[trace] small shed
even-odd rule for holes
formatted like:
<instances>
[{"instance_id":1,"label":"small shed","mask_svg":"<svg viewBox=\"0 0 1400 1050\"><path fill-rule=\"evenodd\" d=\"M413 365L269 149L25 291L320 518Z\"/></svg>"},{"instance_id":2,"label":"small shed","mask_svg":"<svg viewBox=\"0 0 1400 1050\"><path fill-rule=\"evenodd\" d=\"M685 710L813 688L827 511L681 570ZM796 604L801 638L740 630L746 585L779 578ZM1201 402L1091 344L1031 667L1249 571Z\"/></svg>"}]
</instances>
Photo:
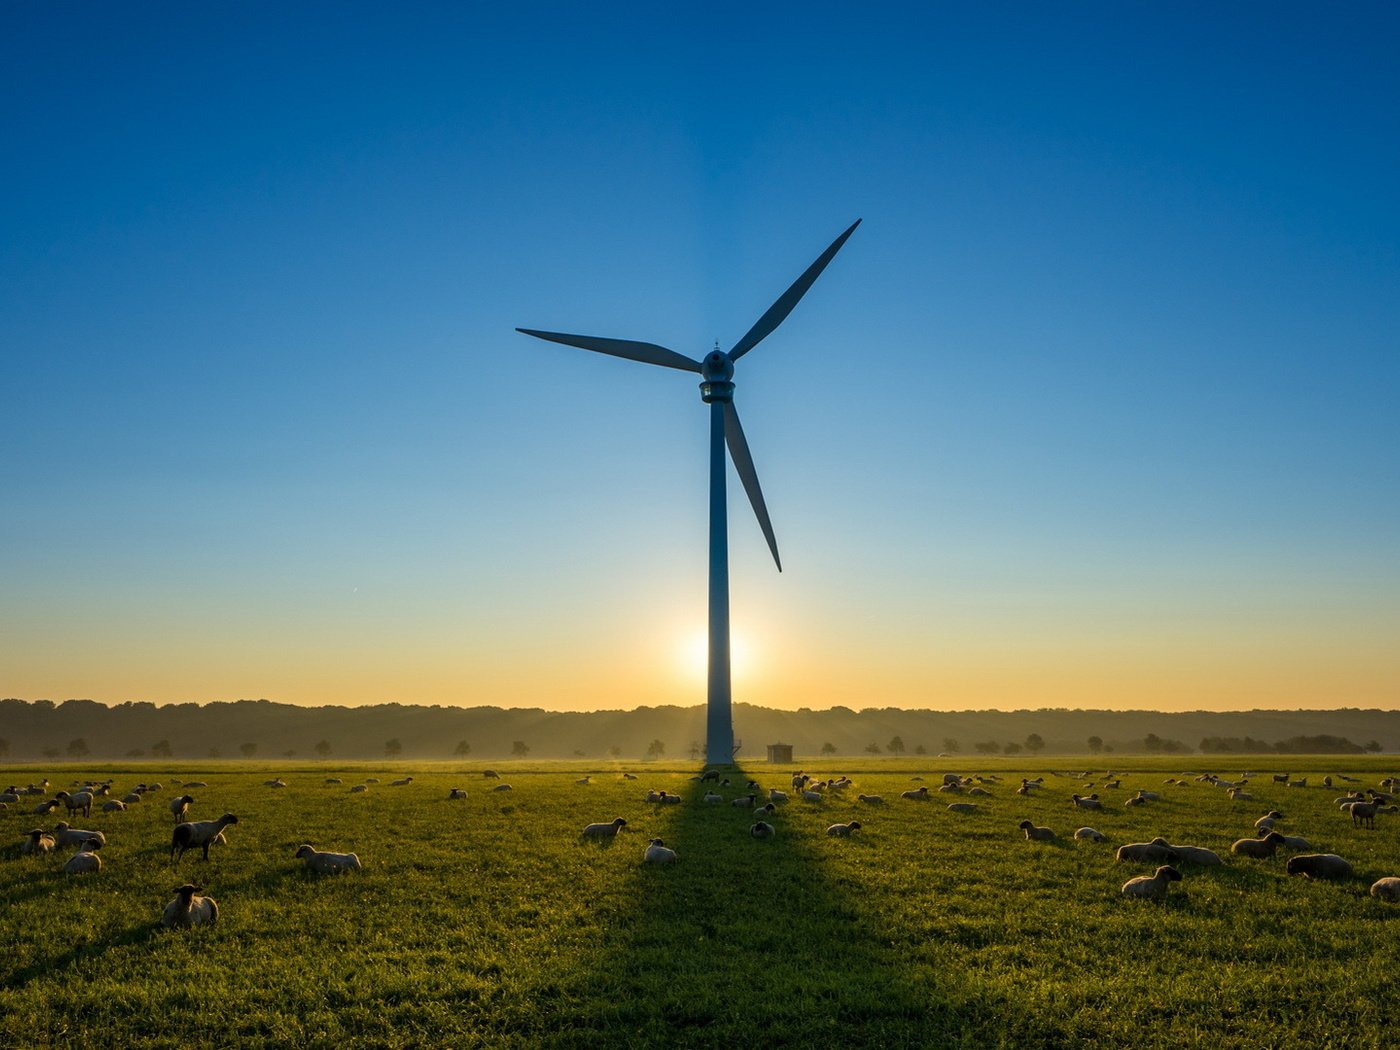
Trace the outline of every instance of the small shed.
<instances>
[{"instance_id":1,"label":"small shed","mask_svg":"<svg viewBox=\"0 0 1400 1050\"><path fill-rule=\"evenodd\" d=\"M791 764L793 760L793 748L791 744L776 743L767 745L768 763L782 763Z\"/></svg>"}]
</instances>

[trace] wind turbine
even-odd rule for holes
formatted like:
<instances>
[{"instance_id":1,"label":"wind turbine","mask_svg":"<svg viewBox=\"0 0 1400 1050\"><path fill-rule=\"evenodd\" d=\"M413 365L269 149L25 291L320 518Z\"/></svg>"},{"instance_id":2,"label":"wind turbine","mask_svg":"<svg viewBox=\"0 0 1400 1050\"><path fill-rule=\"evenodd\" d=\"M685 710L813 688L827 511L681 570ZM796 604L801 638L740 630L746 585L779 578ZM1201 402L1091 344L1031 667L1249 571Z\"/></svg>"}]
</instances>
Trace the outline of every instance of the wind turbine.
<instances>
[{"instance_id":1,"label":"wind turbine","mask_svg":"<svg viewBox=\"0 0 1400 1050\"><path fill-rule=\"evenodd\" d=\"M843 232L769 308L727 354L717 346L700 361L652 343L517 328L518 332L546 340L645 363L701 374L701 400L710 406L711 428L710 459L709 643L706 759L711 765L732 763L734 753L730 673L729 596L725 451L726 445L779 571L781 567L776 541L752 459L733 401L734 364L780 325L859 225L859 219Z\"/></svg>"}]
</instances>

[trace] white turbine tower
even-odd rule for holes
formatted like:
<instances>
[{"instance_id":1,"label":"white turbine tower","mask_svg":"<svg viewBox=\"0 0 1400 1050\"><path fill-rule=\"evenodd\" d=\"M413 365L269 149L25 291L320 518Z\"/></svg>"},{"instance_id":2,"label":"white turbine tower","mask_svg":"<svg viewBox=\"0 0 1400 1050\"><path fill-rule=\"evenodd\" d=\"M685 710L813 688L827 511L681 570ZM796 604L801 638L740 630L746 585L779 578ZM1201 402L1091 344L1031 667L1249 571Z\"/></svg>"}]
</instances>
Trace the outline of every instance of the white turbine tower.
<instances>
[{"instance_id":1,"label":"white turbine tower","mask_svg":"<svg viewBox=\"0 0 1400 1050\"><path fill-rule=\"evenodd\" d=\"M761 317L727 354L716 348L700 362L656 344L518 328L523 334L601 353L701 374L701 400L710 405L711 423L710 464L709 654L706 757L709 764L731 764L734 754L730 671L729 604L725 446L742 482L779 571L781 567L777 545L753 463L733 401L734 364L781 324L860 223L859 219L843 232Z\"/></svg>"}]
</instances>

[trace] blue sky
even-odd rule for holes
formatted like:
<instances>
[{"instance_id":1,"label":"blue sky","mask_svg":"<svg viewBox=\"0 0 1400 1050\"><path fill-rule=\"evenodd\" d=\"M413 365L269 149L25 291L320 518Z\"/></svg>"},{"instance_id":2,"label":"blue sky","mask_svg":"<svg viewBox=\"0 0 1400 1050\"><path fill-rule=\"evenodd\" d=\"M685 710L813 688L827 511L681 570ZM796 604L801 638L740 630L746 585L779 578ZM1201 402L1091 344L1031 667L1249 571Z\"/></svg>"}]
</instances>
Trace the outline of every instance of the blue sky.
<instances>
[{"instance_id":1,"label":"blue sky","mask_svg":"<svg viewBox=\"0 0 1400 1050\"><path fill-rule=\"evenodd\" d=\"M735 631L748 655L735 698L774 706L1105 707L1395 706L1400 697L1400 257L1400 16L1388 5L1181 5L753 6L527 5L485 13L467 5L1 6L0 335L8 396L0 538L0 693L31 698L480 703L568 708L700 702L704 688L687 656L704 621L707 418L691 376L525 339L516 325L656 341L693 356L734 342L829 241L858 216L864 223L785 324L739 365L737 398L784 558L780 577L737 489L730 500Z\"/></svg>"}]
</instances>

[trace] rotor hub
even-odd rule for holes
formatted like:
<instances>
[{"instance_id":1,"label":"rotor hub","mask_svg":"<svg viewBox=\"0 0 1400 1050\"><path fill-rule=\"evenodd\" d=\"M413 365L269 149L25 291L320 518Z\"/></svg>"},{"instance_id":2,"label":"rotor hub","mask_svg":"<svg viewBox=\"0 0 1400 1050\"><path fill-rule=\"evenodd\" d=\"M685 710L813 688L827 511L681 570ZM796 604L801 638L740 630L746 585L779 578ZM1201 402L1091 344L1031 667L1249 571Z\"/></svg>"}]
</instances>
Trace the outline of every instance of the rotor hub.
<instances>
[{"instance_id":1,"label":"rotor hub","mask_svg":"<svg viewBox=\"0 0 1400 1050\"><path fill-rule=\"evenodd\" d=\"M717 347L700 362L703 381L700 385L703 403L719 402L724 403L732 402L734 385L731 380L734 372L734 366L731 358Z\"/></svg>"}]
</instances>

